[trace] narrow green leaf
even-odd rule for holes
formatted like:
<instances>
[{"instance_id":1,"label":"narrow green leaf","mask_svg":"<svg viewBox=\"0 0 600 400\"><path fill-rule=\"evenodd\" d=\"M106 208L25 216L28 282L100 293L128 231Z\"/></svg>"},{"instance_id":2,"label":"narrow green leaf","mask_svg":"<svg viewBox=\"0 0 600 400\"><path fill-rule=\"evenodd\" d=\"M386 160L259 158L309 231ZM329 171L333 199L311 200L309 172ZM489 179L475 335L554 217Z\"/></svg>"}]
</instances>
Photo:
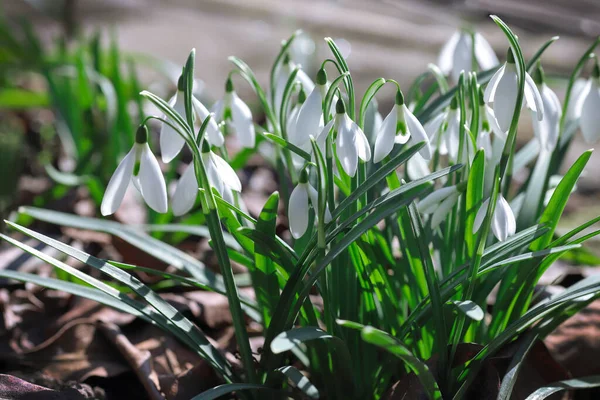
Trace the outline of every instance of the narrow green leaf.
<instances>
[{"instance_id":1,"label":"narrow green leaf","mask_svg":"<svg viewBox=\"0 0 600 400\"><path fill-rule=\"evenodd\" d=\"M545 248L552 240L554 232L575 184L592 154L592 150L588 150L578 158L565 175L556 188L549 202L540 219L539 223L547 226L551 229L547 233L532 243L531 250L536 251Z\"/></svg>"},{"instance_id":2,"label":"narrow green leaf","mask_svg":"<svg viewBox=\"0 0 600 400\"><path fill-rule=\"evenodd\" d=\"M542 400L547 398L553 394L566 390L573 390L590 389L600 387L600 375L595 375L581 378L571 379L561 381L539 388L525 399L528 400Z\"/></svg>"}]
</instances>

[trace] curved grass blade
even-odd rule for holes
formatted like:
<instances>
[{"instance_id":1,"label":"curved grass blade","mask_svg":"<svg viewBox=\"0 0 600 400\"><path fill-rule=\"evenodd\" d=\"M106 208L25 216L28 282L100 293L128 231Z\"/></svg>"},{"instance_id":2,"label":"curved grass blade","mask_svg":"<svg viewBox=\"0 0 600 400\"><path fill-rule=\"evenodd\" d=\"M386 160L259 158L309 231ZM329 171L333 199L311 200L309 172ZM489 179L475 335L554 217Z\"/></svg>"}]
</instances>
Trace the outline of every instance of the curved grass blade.
<instances>
[{"instance_id":1,"label":"curved grass blade","mask_svg":"<svg viewBox=\"0 0 600 400\"><path fill-rule=\"evenodd\" d=\"M85 264L102 272L128 287L145 300L168 320L172 322L180 331L184 332L195 345L197 349L225 379L232 380L236 379L230 365L217 349L212 345L201 331L176 309L136 278L110 264L79 250L12 222L6 222L10 226L24 234L42 242Z\"/></svg>"},{"instance_id":2,"label":"curved grass blade","mask_svg":"<svg viewBox=\"0 0 600 400\"><path fill-rule=\"evenodd\" d=\"M588 389L600 387L600 375L595 375L582 378L571 379L560 381L538 389L526 398L526 400L542 400L547 398L553 394L566 390L575 390Z\"/></svg>"}]
</instances>

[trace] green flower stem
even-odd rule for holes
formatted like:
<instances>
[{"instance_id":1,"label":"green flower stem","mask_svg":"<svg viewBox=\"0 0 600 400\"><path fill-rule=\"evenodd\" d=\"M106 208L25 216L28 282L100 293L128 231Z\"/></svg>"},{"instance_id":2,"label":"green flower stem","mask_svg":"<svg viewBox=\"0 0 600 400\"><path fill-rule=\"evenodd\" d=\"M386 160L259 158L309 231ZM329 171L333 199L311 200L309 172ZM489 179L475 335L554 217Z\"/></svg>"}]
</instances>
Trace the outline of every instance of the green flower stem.
<instances>
[{"instance_id":1,"label":"green flower stem","mask_svg":"<svg viewBox=\"0 0 600 400\"><path fill-rule=\"evenodd\" d=\"M205 168L201 160L201 156L197 147L194 147L194 166L197 180L199 187L206 189L200 194L202 208L209 230L211 239L219 261L219 265L223 278L233 322L236 338L249 383L258 383L258 379L254 365L254 361L245 324L245 319L242 310L238 291L224 239L213 193L209 183Z\"/></svg>"}]
</instances>

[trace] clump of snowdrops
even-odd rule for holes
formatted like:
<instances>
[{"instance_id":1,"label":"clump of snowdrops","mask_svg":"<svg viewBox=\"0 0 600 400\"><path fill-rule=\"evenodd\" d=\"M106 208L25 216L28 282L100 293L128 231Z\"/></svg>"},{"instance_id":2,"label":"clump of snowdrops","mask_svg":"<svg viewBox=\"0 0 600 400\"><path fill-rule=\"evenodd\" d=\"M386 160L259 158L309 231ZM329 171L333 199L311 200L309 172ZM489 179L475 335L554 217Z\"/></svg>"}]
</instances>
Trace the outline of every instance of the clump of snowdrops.
<instances>
[{"instance_id":1,"label":"clump of snowdrops","mask_svg":"<svg viewBox=\"0 0 600 400\"><path fill-rule=\"evenodd\" d=\"M413 373L420 382L425 398L466 399L485 360L504 346L521 338L510 371L502 381L499 398L509 399L522 362L532 344L600 295L600 276L586 278L556 295L537 297L533 289L544 272L561 256L580 249L582 243L600 232L583 233L600 219L596 218L559 237L555 231L570 194L592 153L584 152L563 176L556 178L568 147L579 127L588 143L600 139L600 101L598 60L592 55L597 39L574 67L562 104L546 81L541 62L545 50L558 38L552 38L526 63L516 36L498 17L492 17L507 39L506 60L502 65L481 34L461 30L443 47L437 67L432 64L407 92L393 79L378 78L359 99L346 60L332 39L325 39L333 57L324 61L313 79L291 59L289 49L297 34L285 41L272 66L266 91L246 63L234 56L222 99L209 108L193 96L194 51L189 55L173 98L165 100L145 90L140 94L163 113L140 124L131 151L124 157L107 186L101 208L103 216L116 212L131 182L154 211L184 215L200 204L221 272L216 275L188 255L133 228L110 221L84 218L27 207L20 211L39 220L112 233L182 270L180 274L159 273L178 282L227 295L239 351L239 365L232 365L198 328L128 271L153 270L98 258L12 222L8 225L102 272L137 294L129 297L108 284L5 235L1 238L84 281L85 285L4 270L0 276L27 281L88 297L146 320L170 332L207 360L225 383L194 398L211 399L234 392L247 399L298 397L360 399L380 399L392 384ZM227 134L235 135L246 156L265 144L273 149L275 168L280 172L280 192L272 193L257 219L247 214L241 197L242 185L232 166L240 163L224 147ZM172 161L185 146L194 155L169 198L163 173L152 149L159 148L164 163ZM267 121L260 127L234 87L248 83L256 94ZM231 268L232 259L248 267L256 297L241 295ZM260 354L252 354L246 327L248 317L264 326L264 345ZM519 119L524 111L530 113L535 137L520 150L516 149ZM292 239L289 243L276 235L279 202L284 204ZM378 110L375 98L385 85L395 88L395 101L390 110ZM461 342L481 344L481 350L464 364L455 361ZM146 123L153 118L162 121L159 146L151 142ZM513 175L529 170L529 178L524 184L513 183ZM587 63L593 65L588 81L577 81ZM495 304L488 308L487 297L497 287ZM596 377L579 384L585 388L599 383Z\"/></svg>"}]
</instances>

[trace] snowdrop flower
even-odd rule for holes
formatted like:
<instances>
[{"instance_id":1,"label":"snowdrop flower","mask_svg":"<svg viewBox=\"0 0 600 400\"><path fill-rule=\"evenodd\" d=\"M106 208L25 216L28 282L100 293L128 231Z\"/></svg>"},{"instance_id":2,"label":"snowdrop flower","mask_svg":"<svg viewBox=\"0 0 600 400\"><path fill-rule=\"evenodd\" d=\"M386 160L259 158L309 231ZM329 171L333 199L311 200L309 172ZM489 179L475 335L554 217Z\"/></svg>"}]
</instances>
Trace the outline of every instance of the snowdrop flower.
<instances>
[{"instance_id":1,"label":"snowdrop flower","mask_svg":"<svg viewBox=\"0 0 600 400\"><path fill-rule=\"evenodd\" d=\"M582 94L587 93L588 83L588 79L580 78L577 78L571 90L570 100L567 111L567 116L570 121L575 121L579 119L581 114L581 108L583 101L585 98Z\"/></svg>"},{"instance_id":2,"label":"snowdrop flower","mask_svg":"<svg viewBox=\"0 0 600 400\"><path fill-rule=\"evenodd\" d=\"M425 146L419 151L422 157L426 160L431 159L431 148L428 135L421 124L404 103L404 98L401 91L397 90L395 103L390 112L385 118L377 135L374 150L374 163L382 161L392 150L395 143L404 144L410 140L414 144L425 140Z\"/></svg>"},{"instance_id":3,"label":"snowdrop flower","mask_svg":"<svg viewBox=\"0 0 600 400\"><path fill-rule=\"evenodd\" d=\"M148 144L148 131L146 125L142 125L137 129L135 142L132 148L118 166L108 184L101 205L101 213L105 216L115 213L122 201L131 181L138 190L149 207L158 212L163 213L167 212L167 201L166 184L159 165Z\"/></svg>"},{"instance_id":4,"label":"snowdrop flower","mask_svg":"<svg viewBox=\"0 0 600 400\"><path fill-rule=\"evenodd\" d=\"M456 161L458 156L460 141L460 112L458 109L458 104L457 95L451 101L450 109L447 116L447 127L440 141L440 154L448 154L451 160Z\"/></svg>"},{"instance_id":5,"label":"snowdrop flower","mask_svg":"<svg viewBox=\"0 0 600 400\"><path fill-rule=\"evenodd\" d=\"M241 183L237 175L228 163L219 156L210 150L210 146L206 140L202 142L201 162L203 163L210 185L216 189L226 201L233 202L232 191L241 192ZM199 188L196 176L194 162L192 162L186 168L178 182L174 193L171 200L173 212L176 216L184 215L192 209L195 203Z\"/></svg>"},{"instance_id":6,"label":"snowdrop flower","mask_svg":"<svg viewBox=\"0 0 600 400\"><path fill-rule=\"evenodd\" d=\"M318 210L318 192L312 187L308 181L308 173L307 169L303 169L300 175L299 182L292 192L289 199L288 215L290 232L295 239L302 237L305 233L308 227L309 215L309 201L315 211ZM331 221L331 215L329 210L326 206L325 215L325 223Z\"/></svg>"},{"instance_id":7,"label":"snowdrop flower","mask_svg":"<svg viewBox=\"0 0 600 400\"><path fill-rule=\"evenodd\" d=\"M232 80L228 77L225 87L225 94L224 98L220 100L212 107L217 120L222 121L230 121L239 141L243 147L250 148L254 148L255 144L255 131L253 121L252 114L248 106L239 97L235 91Z\"/></svg>"},{"instance_id":8,"label":"snowdrop flower","mask_svg":"<svg viewBox=\"0 0 600 400\"><path fill-rule=\"evenodd\" d=\"M534 77L536 84L540 87L540 91L544 112L544 117L541 121L534 116L533 123L534 133L540 143L541 148L551 153L556 146L559 133L559 126L562 112L560 103L555 93L545 83L543 68L538 64Z\"/></svg>"},{"instance_id":9,"label":"snowdrop flower","mask_svg":"<svg viewBox=\"0 0 600 400\"><path fill-rule=\"evenodd\" d=\"M348 116L345 111L345 106L342 99L338 99L336 106L336 115L321 131L316 141L323 150L326 139L332 127L337 131L336 144L337 156L346 174L352 177L356 174L359 158L364 162L368 162L371 158L371 150L367 139L361 128L353 121Z\"/></svg>"},{"instance_id":10,"label":"snowdrop flower","mask_svg":"<svg viewBox=\"0 0 600 400\"><path fill-rule=\"evenodd\" d=\"M594 143L600 139L600 82L600 70L597 59L595 57L595 64L593 68L591 77L589 78L588 82L581 95L580 105L578 108L580 111L580 125L584 140L588 143Z\"/></svg>"},{"instance_id":11,"label":"snowdrop flower","mask_svg":"<svg viewBox=\"0 0 600 400\"><path fill-rule=\"evenodd\" d=\"M277 116L279 115L281 104L283 100L283 96L287 82L291 74L297 65L291 60L288 54L286 54L282 64L277 72L275 82L274 102L272 105ZM295 79L299 82L306 93L311 93L313 90L315 85L305 72L301 68L297 74Z\"/></svg>"},{"instance_id":12,"label":"snowdrop flower","mask_svg":"<svg viewBox=\"0 0 600 400\"><path fill-rule=\"evenodd\" d=\"M161 155L163 162L167 163L177 156L183 147L185 142L184 138L174 129L169 124L163 124L160 134L160 141ZM177 92L168 102L171 107L186 120L185 104L183 83L182 76L179 79ZM208 140L212 145L219 146L223 145L224 139L215 120L212 118L206 131ZM201 122L209 115L209 112L203 104L194 96L192 96L192 102L194 110Z\"/></svg>"},{"instance_id":13,"label":"snowdrop flower","mask_svg":"<svg viewBox=\"0 0 600 400\"><path fill-rule=\"evenodd\" d=\"M484 101L492 108L500 130L506 134L510 127L514 113L518 91L518 76L513 54L510 48L507 54L507 60L502 67L500 67L490 80L484 94ZM535 112L539 122L543 119L544 108L540 94L533 80L526 71L525 76L524 102L529 109Z\"/></svg>"},{"instance_id":14,"label":"snowdrop flower","mask_svg":"<svg viewBox=\"0 0 600 400\"><path fill-rule=\"evenodd\" d=\"M431 219L431 227L435 228L444 220L446 216L457 202L461 192L456 185L453 185L436 190L421 200L418 204L419 211L424 214L432 214Z\"/></svg>"},{"instance_id":15,"label":"snowdrop flower","mask_svg":"<svg viewBox=\"0 0 600 400\"><path fill-rule=\"evenodd\" d=\"M461 71L470 72L473 67L473 54L477 64L483 71L494 67L499 64L498 58L490 45L487 41L481 34L477 33L473 35L464 29L458 32L455 32L441 50L438 60L438 64L443 73L447 75L450 73L454 81L458 82ZM476 44L473 47L473 37Z\"/></svg>"},{"instance_id":16,"label":"snowdrop flower","mask_svg":"<svg viewBox=\"0 0 600 400\"><path fill-rule=\"evenodd\" d=\"M516 223L513 211L508 203L500 193L498 197L492 220L491 228L493 233L499 241L503 241L516 233ZM490 199L488 198L482 205L478 211L475 218L473 228L473 233L476 233L480 228L486 215L488 206Z\"/></svg>"},{"instance_id":17,"label":"snowdrop flower","mask_svg":"<svg viewBox=\"0 0 600 400\"><path fill-rule=\"evenodd\" d=\"M289 142L309 153L313 150L309 141L301 140L296 133L298 125L298 117L306 100L306 96L304 91L300 86L300 90L298 94L297 102L292 109L289 114L286 125L286 131ZM305 160L294 152L291 156L295 168L300 169L304 164Z\"/></svg>"},{"instance_id":18,"label":"snowdrop flower","mask_svg":"<svg viewBox=\"0 0 600 400\"><path fill-rule=\"evenodd\" d=\"M293 131L288 131L288 137L290 142L306 151L310 152L310 136L317 136L323 127L324 123L323 120L322 103L327 91L327 75L325 69L320 69L317 74L317 83L304 102L301 107Z\"/></svg>"}]
</instances>

